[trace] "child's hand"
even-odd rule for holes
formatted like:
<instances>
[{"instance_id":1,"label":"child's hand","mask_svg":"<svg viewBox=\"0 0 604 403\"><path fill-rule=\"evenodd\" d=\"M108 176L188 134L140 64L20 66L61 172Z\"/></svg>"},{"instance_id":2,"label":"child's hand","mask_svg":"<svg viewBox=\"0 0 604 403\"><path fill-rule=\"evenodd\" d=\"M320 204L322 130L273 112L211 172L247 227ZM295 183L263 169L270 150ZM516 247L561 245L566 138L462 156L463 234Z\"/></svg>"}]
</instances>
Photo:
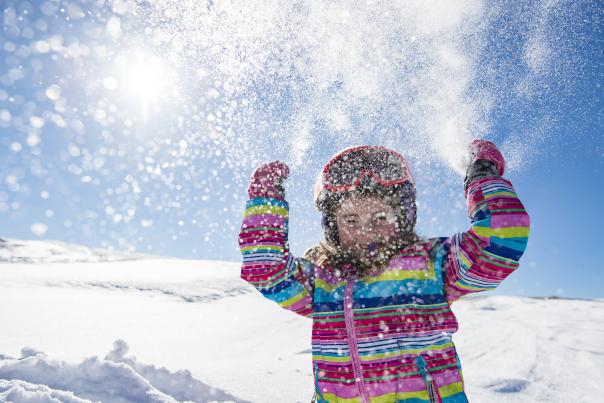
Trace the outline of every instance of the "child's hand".
<instances>
[{"instance_id":1,"label":"child's hand","mask_svg":"<svg viewBox=\"0 0 604 403\"><path fill-rule=\"evenodd\" d=\"M505 161L502 155L497 148L494 143L486 140L474 140L468 145L469 155L469 163L464 181L464 190L468 188L469 184L478 179L489 177L503 176L505 168Z\"/></svg>"},{"instance_id":2,"label":"child's hand","mask_svg":"<svg viewBox=\"0 0 604 403\"><path fill-rule=\"evenodd\" d=\"M289 175L289 167L284 163L280 161L274 161L272 162L266 163L257 168L252 175L248 191L250 198L261 197L269 197L284 200L285 192L282 184Z\"/></svg>"},{"instance_id":3,"label":"child's hand","mask_svg":"<svg viewBox=\"0 0 604 403\"><path fill-rule=\"evenodd\" d=\"M505 162L504 158L494 143L486 140L480 140L478 139L471 142L468 147L470 158L470 166L480 160L488 160L494 164L500 176L503 176L505 168Z\"/></svg>"}]
</instances>

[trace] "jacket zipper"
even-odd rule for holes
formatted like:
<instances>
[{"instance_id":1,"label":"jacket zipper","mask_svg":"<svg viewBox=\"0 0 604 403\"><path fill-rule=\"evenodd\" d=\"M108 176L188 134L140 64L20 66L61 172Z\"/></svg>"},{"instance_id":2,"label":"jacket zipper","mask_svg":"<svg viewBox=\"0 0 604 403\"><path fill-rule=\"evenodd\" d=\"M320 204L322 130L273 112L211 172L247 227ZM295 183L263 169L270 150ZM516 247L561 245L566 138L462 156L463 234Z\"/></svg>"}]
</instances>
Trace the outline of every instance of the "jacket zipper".
<instances>
[{"instance_id":1,"label":"jacket zipper","mask_svg":"<svg viewBox=\"0 0 604 403\"><path fill-rule=\"evenodd\" d=\"M315 392L312 400L311 403L330 403L326 400L325 400L320 389L320 387L318 381L319 371L318 366L315 362L314 367L314 372L315 388Z\"/></svg>"},{"instance_id":2,"label":"jacket zipper","mask_svg":"<svg viewBox=\"0 0 604 403\"><path fill-rule=\"evenodd\" d=\"M416 362L418 366L420 372L426 384L430 403L441 403L442 401L439 393L437 389L434 384L432 376L428 372L426 363L422 355L418 355Z\"/></svg>"},{"instance_id":3,"label":"jacket zipper","mask_svg":"<svg viewBox=\"0 0 604 403\"><path fill-rule=\"evenodd\" d=\"M353 291L354 279L349 279L345 289L344 304L344 310L345 322L348 338L348 343L355 379L358 380L357 384L361 397L363 403L370 403L363 377L357 343L356 334L354 328L352 302L353 304L352 291Z\"/></svg>"}]
</instances>

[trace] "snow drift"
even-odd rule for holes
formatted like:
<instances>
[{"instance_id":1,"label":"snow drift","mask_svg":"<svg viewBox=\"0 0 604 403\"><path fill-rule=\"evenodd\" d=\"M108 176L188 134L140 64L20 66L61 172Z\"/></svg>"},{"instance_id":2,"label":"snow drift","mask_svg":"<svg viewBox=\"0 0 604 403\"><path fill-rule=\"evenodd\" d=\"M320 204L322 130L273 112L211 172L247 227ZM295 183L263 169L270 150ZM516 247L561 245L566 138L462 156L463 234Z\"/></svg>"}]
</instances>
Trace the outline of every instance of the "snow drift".
<instances>
[{"instance_id":1,"label":"snow drift","mask_svg":"<svg viewBox=\"0 0 604 403\"><path fill-rule=\"evenodd\" d=\"M23 402L165 402L182 401L205 402L305 402L310 400L313 390L310 345L311 321L283 310L263 297L239 278L239 263L168 259L107 254L108 261L76 261L30 241L5 240L0 246L4 259L0 265L0 401ZM575 300L485 296L459 301L452 306L460 322L460 330L454 337L461 359L468 394L472 402L598 402L603 391L604 341L604 300ZM35 263L11 258L6 248L16 252L15 243L35 252ZM68 255L79 248L65 245Z\"/></svg>"}]
</instances>

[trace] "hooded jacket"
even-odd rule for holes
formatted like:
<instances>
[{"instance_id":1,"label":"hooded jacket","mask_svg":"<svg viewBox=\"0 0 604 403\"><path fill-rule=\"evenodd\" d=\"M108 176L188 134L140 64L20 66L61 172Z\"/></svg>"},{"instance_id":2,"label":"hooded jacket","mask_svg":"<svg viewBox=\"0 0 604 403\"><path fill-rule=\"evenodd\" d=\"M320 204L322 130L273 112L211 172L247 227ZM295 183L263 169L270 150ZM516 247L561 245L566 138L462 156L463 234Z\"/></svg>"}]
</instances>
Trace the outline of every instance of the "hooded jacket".
<instances>
[{"instance_id":1,"label":"hooded jacket","mask_svg":"<svg viewBox=\"0 0 604 403\"><path fill-rule=\"evenodd\" d=\"M337 277L333 268L318 265L308 260L291 256L288 241L288 203L284 200L260 197L247 201L239 241L243 260L241 278L253 285L266 297L286 309L313 320L312 355L317 401L356 403L421 402L467 402L460 363L451 337L459 327L449 304L464 295L495 288L519 266L518 262L526 247L530 221L527 213L509 181L499 177L489 177L471 181L465 192L471 224L469 230L452 236L422 240L401 248L384 267L362 275L353 267L344 268Z\"/></svg>"}]
</instances>

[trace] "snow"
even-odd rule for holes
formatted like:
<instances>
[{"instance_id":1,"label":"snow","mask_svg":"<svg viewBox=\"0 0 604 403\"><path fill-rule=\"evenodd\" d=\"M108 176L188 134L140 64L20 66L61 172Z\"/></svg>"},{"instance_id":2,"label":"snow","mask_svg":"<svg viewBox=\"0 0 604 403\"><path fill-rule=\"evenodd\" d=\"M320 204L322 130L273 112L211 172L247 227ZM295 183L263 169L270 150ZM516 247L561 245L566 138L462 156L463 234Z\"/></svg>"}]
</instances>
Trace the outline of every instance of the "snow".
<instances>
[{"instance_id":1,"label":"snow","mask_svg":"<svg viewBox=\"0 0 604 403\"><path fill-rule=\"evenodd\" d=\"M80 246L48 242L5 239L0 244L0 327L0 401L29 402L170 402L174 401L217 402L259 402L310 401L313 387L311 371L310 337L311 321L283 310L263 297L239 278L239 262L194 261L96 251ZM488 296L463 300L452 305L460 323L460 330L454 338L461 358L468 395L473 402L597 402L602 393L604 356L603 300L573 300Z\"/></svg>"}]
</instances>

